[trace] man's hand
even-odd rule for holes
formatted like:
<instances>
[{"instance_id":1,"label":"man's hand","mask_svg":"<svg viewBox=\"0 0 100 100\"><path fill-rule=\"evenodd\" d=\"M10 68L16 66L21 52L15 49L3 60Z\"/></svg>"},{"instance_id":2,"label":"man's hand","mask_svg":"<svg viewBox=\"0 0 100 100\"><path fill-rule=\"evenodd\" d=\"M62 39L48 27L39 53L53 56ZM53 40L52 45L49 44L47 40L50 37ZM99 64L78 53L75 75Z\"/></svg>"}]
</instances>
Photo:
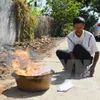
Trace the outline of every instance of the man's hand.
<instances>
[{"instance_id":1,"label":"man's hand","mask_svg":"<svg viewBox=\"0 0 100 100\"><path fill-rule=\"evenodd\" d=\"M90 70L90 77L94 77L93 76L95 69L95 67L99 58L99 52L100 51L96 52L93 60L93 63Z\"/></svg>"}]
</instances>

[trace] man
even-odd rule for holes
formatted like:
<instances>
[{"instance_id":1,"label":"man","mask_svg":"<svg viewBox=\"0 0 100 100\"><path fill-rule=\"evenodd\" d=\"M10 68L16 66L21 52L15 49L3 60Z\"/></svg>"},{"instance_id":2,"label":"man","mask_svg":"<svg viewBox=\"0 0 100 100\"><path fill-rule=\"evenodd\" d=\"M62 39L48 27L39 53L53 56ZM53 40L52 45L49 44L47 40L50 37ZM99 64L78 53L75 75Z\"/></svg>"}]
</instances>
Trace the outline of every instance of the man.
<instances>
[{"instance_id":1,"label":"man","mask_svg":"<svg viewBox=\"0 0 100 100\"><path fill-rule=\"evenodd\" d=\"M69 51L57 50L56 54L57 54L58 57L62 63L65 69L66 70L71 69L71 70L73 69L69 66L73 65L71 64L75 65L75 70L77 67L77 71L79 68L79 71L76 72L79 72L83 73L81 72L85 70L84 69L82 70L80 71L80 69L82 69L84 67L79 65L78 67L78 63L80 63L81 60L81 62L84 66L85 69L86 67L87 69L87 66L91 65L90 70L90 75L92 78L95 70L95 67L99 58L99 53L96 43L94 36L89 32L85 30L84 31L85 25L85 19L81 17L75 17L73 20L74 31L67 35L68 47ZM69 59L71 61L69 65L68 63Z\"/></svg>"}]
</instances>

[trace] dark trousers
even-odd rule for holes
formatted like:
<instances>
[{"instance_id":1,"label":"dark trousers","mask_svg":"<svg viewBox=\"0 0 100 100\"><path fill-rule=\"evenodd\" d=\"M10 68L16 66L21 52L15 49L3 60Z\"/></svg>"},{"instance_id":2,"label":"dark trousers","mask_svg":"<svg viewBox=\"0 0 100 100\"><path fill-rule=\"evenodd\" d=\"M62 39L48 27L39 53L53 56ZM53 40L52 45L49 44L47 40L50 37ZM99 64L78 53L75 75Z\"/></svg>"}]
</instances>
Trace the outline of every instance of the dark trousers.
<instances>
[{"instance_id":1,"label":"dark trousers","mask_svg":"<svg viewBox=\"0 0 100 100\"><path fill-rule=\"evenodd\" d=\"M76 59L75 62L77 63L75 64L76 66L75 65L77 72L82 72L84 69L85 68L92 63L93 56L92 58L90 54L83 46L79 45L75 45L74 50L73 48L73 53ZM66 71L67 70L72 70L72 67L70 67L74 64L73 63L70 56L68 52L64 50L58 50L57 49L56 54L60 60L63 65ZM68 62L69 60L69 64Z\"/></svg>"}]
</instances>

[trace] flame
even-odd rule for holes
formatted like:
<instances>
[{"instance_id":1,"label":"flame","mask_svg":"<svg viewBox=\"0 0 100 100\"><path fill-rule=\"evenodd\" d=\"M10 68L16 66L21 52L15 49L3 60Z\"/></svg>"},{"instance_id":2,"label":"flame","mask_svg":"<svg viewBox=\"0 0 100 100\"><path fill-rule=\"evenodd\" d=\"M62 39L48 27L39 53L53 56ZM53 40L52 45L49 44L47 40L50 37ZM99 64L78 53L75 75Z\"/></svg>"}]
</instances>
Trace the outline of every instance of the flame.
<instances>
[{"instance_id":1,"label":"flame","mask_svg":"<svg viewBox=\"0 0 100 100\"><path fill-rule=\"evenodd\" d=\"M12 65L14 69L16 74L20 75L29 76L34 76L43 75L51 72L44 72L44 69L43 64L39 63L34 63L29 59L29 55L28 51L18 50L17 50L13 53L11 54L15 55L15 57L12 62Z\"/></svg>"}]
</instances>

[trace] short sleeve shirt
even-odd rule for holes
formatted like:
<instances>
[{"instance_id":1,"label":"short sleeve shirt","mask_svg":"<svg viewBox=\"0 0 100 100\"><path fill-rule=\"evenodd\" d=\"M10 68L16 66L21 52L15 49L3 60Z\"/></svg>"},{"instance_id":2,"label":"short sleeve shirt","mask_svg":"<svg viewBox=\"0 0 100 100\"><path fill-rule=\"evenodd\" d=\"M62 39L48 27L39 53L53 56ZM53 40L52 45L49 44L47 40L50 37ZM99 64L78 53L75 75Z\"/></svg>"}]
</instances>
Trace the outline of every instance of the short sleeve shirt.
<instances>
[{"instance_id":1,"label":"short sleeve shirt","mask_svg":"<svg viewBox=\"0 0 100 100\"><path fill-rule=\"evenodd\" d=\"M74 48L75 45L78 44L82 45L88 52L92 55L96 52L98 51L98 47L97 47L95 38L94 37L90 32L83 30L83 32L81 36L82 37L78 37L75 33L74 31L68 34L67 36L68 46L69 52L72 52Z\"/></svg>"}]
</instances>

